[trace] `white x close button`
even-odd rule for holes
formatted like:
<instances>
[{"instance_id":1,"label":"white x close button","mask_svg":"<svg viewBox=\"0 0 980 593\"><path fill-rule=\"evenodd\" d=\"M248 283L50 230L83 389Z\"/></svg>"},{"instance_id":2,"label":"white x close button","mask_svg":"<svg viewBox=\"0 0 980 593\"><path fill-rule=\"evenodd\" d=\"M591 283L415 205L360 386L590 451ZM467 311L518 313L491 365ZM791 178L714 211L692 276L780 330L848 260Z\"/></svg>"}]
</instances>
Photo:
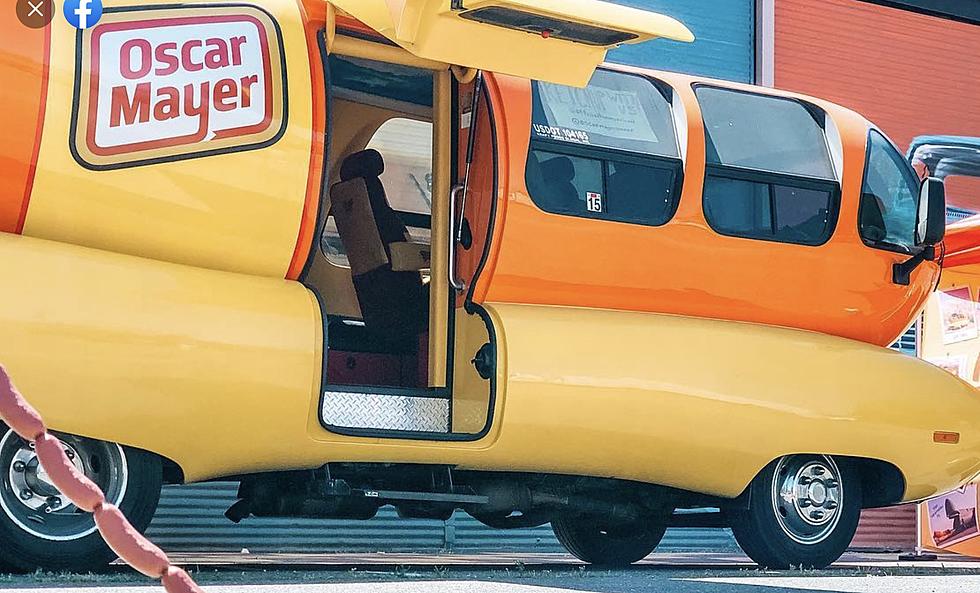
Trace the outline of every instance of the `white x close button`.
<instances>
[{"instance_id":1,"label":"white x close button","mask_svg":"<svg viewBox=\"0 0 980 593\"><path fill-rule=\"evenodd\" d=\"M55 8L53 0L16 0L16 12L19 20L24 26L35 29L41 29L48 25L51 21L55 12Z\"/></svg>"}]
</instances>

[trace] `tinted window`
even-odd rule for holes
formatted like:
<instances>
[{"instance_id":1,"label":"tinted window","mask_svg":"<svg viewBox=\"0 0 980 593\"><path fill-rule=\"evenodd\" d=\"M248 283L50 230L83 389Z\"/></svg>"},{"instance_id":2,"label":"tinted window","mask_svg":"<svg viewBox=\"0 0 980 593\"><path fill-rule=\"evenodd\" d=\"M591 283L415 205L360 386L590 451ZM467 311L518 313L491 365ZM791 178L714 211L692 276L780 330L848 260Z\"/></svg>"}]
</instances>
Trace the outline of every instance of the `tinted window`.
<instances>
[{"instance_id":1,"label":"tinted window","mask_svg":"<svg viewBox=\"0 0 980 593\"><path fill-rule=\"evenodd\" d=\"M539 207L549 212L584 215L588 213L587 200L590 193L603 194L603 162L598 160L535 150L530 155L527 170L527 185L530 193Z\"/></svg>"},{"instance_id":2,"label":"tinted window","mask_svg":"<svg viewBox=\"0 0 980 593\"><path fill-rule=\"evenodd\" d=\"M698 86L695 91L703 114L707 144L707 163L832 180L836 178L823 127L810 110L800 102L788 99L704 86Z\"/></svg>"},{"instance_id":3,"label":"tinted window","mask_svg":"<svg viewBox=\"0 0 980 593\"><path fill-rule=\"evenodd\" d=\"M662 167L657 168L640 164L617 161L608 161L607 166L607 217L615 220L658 225L666 223L672 216L676 202L675 193L677 191L676 174L674 170Z\"/></svg>"},{"instance_id":4,"label":"tinted window","mask_svg":"<svg viewBox=\"0 0 980 593\"><path fill-rule=\"evenodd\" d=\"M705 216L715 231L727 235L807 245L819 245L827 241L833 232L835 220L833 214L836 210L836 193L832 188L802 187L772 182L730 178L719 176L708 176L705 181L704 196Z\"/></svg>"},{"instance_id":5,"label":"tinted window","mask_svg":"<svg viewBox=\"0 0 980 593\"><path fill-rule=\"evenodd\" d=\"M527 179L528 191L539 208L549 212L623 222L658 225L666 223L673 213L675 202L676 174L671 168L651 166L618 160L602 160L532 149L528 162Z\"/></svg>"},{"instance_id":6,"label":"tinted window","mask_svg":"<svg viewBox=\"0 0 980 593\"><path fill-rule=\"evenodd\" d=\"M528 192L537 206L548 212L636 224L659 225L666 223L675 211L682 172L670 104L658 87L642 77L599 70L586 90L545 83L533 82L533 124L526 179Z\"/></svg>"},{"instance_id":7,"label":"tinted window","mask_svg":"<svg viewBox=\"0 0 980 593\"><path fill-rule=\"evenodd\" d=\"M915 226L919 187L918 178L909 164L887 139L876 130L869 133L869 144L865 177L862 192L859 220L860 234L867 244L883 248L910 251L915 247Z\"/></svg>"},{"instance_id":8,"label":"tinted window","mask_svg":"<svg viewBox=\"0 0 980 593\"><path fill-rule=\"evenodd\" d=\"M655 85L642 77L598 69L586 89L541 82L533 82L533 115L532 138L667 156L678 156L678 147L669 102Z\"/></svg>"}]
</instances>

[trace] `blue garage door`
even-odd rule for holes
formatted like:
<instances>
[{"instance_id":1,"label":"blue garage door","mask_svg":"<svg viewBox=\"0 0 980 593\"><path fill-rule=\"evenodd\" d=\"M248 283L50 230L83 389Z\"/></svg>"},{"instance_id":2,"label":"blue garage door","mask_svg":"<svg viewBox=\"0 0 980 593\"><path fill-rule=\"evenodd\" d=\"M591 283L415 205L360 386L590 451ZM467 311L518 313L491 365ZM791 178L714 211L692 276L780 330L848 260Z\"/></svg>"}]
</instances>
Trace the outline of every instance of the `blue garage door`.
<instances>
[{"instance_id":1,"label":"blue garage door","mask_svg":"<svg viewBox=\"0 0 980 593\"><path fill-rule=\"evenodd\" d=\"M625 46L610 53L609 61L626 64L694 74L745 82L755 82L755 0L612 0L616 3L656 11L679 19L691 29L697 38L693 45L667 40L657 40L642 44Z\"/></svg>"}]
</instances>

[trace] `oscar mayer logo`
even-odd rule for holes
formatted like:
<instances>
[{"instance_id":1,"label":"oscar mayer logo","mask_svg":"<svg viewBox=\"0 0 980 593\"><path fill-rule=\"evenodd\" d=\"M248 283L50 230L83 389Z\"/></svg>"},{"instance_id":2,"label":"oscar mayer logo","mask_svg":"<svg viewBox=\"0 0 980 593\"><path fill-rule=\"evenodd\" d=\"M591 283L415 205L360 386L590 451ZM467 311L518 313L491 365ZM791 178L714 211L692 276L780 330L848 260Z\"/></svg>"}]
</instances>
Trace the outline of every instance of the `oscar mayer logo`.
<instances>
[{"instance_id":1,"label":"oscar mayer logo","mask_svg":"<svg viewBox=\"0 0 980 593\"><path fill-rule=\"evenodd\" d=\"M96 27L79 33L81 51L77 81L73 142L76 156L84 166L97 169L125 167L264 147L277 140L285 125L284 69L281 42L277 27L269 15L251 6L228 6L204 10L192 8L108 11Z\"/></svg>"}]
</instances>

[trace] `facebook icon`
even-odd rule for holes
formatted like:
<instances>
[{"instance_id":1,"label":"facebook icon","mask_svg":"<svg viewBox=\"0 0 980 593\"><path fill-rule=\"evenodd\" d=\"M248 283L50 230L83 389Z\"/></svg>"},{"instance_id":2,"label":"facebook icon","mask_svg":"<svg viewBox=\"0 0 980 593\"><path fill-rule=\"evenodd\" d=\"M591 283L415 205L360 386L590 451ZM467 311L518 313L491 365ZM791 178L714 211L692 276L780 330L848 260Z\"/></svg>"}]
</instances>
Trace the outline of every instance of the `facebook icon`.
<instances>
[{"instance_id":1,"label":"facebook icon","mask_svg":"<svg viewBox=\"0 0 980 593\"><path fill-rule=\"evenodd\" d=\"M63 12L66 19L73 27L80 29L86 29L95 26L101 18L103 11L102 0L64 0Z\"/></svg>"}]
</instances>

